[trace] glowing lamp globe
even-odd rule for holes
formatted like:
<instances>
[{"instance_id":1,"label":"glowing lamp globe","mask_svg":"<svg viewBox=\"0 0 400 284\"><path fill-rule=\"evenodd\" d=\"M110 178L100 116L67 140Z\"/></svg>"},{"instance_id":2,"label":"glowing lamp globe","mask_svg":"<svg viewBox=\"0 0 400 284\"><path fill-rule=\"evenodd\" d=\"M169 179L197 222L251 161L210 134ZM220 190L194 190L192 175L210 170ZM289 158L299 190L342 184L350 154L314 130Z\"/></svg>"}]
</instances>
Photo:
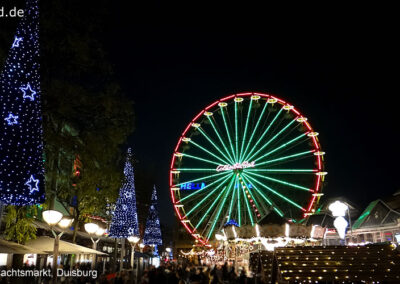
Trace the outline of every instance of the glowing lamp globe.
<instances>
[{"instance_id":1,"label":"glowing lamp globe","mask_svg":"<svg viewBox=\"0 0 400 284\"><path fill-rule=\"evenodd\" d=\"M99 228L99 226L97 224L93 223L86 223L84 226L85 229L88 234L95 234L96 232Z\"/></svg>"},{"instance_id":2,"label":"glowing lamp globe","mask_svg":"<svg viewBox=\"0 0 400 284\"><path fill-rule=\"evenodd\" d=\"M70 226L72 224L73 220L73 219L66 217L63 218L58 222L58 226L65 229L66 228Z\"/></svg>"},{"instance_id":3,"label":"glowing lamp globe","mask_svg":"<svg viewBox=\"0 0 400 284\"><path fill-rule=\"evenodd\" d=\"M169 248L166 248L166 250L169 254L171 252L171 248L167 247Z\"/></svg>"},{"instance_id":4,"label":"glowing lamp globe","mask_svg":"<svg viewBox=\"0 0 400 284\"><path fill-rule=\"evenodd\" d=\"M142 243L140 243L139 246L140 248L144 248L146 246Z\"/></svg>"},{"instance_id":5,"label":"glowing lamp globe","mask_svg":"<svg viewBox=\"0 0 400 284\"><path fill-rule=\"evenodd\" d=\"M340 238L343 239L345 238L346 229L348 225L348 223L344 218L340 216L341 217L337 217L334 221L334 225L337 230L338 233Z\"/></svg>"},{"instance_id":6,"label":"glowing lamp globe","mask_svg":"<svg viewBox=\"0 0 400 284\"><path fill-rule=\"evenodd\" d=\"M105 233L105 229L104 229L100 227L99 227L97 231L95 233L96 236L101 236Z\"/></svg>"},{"instance_id":7,"label":"glowing lamp globe","mask_svg":"<svg viewBox=\"0 0 400 284\"><path fill-rule=\"evenodd\" d=\"M341 217L345 216L345 213L347 209L348 211L348 206L344 203L339 201L335 201L329 205L329 209L334 217L338 217L341 216Z\"/></svg>"},{"instance_id":8,"label":"glowing lamp globe","mask_svg":"<svg viewBox=\"0 0 400 284\"><path fill-rule=\"evenodd\" d=\"M139 242L140 238L136 236L130 236L132 237L128 237L128 241L131 243L137 244L135 243Z\"/></svg>"},{"instance_id":9,"label":"glowing lamp globe","mask_svg":"<svg viewBox=\"0 0 400 284\"><path fill-rule=\"evenodd\" d=\"M57 224L62 219L63 215L61 212L54 210L47 210L42 212L42 216L44 220L48 225L53 226Z\"/></svg>"}]
</instances>

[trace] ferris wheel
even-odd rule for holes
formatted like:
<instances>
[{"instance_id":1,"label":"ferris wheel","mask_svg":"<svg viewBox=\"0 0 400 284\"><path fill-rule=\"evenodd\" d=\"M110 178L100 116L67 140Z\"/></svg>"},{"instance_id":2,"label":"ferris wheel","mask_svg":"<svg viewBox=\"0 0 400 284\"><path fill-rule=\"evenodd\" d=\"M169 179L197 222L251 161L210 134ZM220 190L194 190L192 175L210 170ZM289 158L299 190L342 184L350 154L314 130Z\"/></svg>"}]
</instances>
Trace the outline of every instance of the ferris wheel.
<instances>
[{"instance_id":1,"label":"ferris wheel","mask_svg":"<svg viewBox=\"0 0 400 284\"><path fill-rule=\"evenodd\" d=\"M292 105L272 95L257 93L241 93L225 97L209 105L194 117L184 130L174 150L170 168L170 191L173 204L179 220L189 233L203 244L207 244L209 240L227 224L234 224L238 226L257 224L270 214L275 214L296 223L314 212L321 192L321 186L326 174L323 167L323 155L318 139L318 133L313 131L308 120Z\"/></svg>"}]
</instances>

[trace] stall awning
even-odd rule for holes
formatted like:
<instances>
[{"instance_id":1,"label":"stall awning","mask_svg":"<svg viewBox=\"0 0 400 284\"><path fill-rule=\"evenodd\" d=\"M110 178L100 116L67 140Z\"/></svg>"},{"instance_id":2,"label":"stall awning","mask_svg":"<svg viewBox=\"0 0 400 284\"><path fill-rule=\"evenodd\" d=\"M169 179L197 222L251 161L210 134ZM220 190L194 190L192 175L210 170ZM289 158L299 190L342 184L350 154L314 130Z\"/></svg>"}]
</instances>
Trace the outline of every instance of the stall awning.
<instances>
[{"instance_id":1,"label":"stall awning","mask_svg":"<svg viewBox=\"0 0 400 284\"><path fill-rule=\"evenodd\" d=\"M82 246L68 242L60 240L59 245L59 253L62 254L87 254L108 255L99 251L95 250ZM54 238L51 238L46 236L42 236L34 240L29 241L26 245L28 247L44 251L48 254L52 254L53 253L54 245Z\"/></svg>"},{"instance_id":2,"label":"stall awning","mask_svg":"<svg viewBox=\"0 0 400 284\"><path fill-rule=\"evenodd\" d=\"M0 253L15 254L45 254L47 253L43 251L38 249L23 245L8 241L0 239Z\"/></svg>"}]
</instances>

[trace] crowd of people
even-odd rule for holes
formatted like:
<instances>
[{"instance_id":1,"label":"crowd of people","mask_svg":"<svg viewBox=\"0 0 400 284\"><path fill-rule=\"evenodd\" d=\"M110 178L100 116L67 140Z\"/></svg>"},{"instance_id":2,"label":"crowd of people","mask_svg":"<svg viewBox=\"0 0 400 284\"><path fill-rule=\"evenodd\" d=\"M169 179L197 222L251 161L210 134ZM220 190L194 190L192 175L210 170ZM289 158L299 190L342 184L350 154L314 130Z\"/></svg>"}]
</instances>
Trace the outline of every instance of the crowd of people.
<instances>
[{"instance_id":1,"label":"crowd of people","mask_svg":"<svg viewBox=\"0 0 400 284\"><path fill-rule=\"evenodd\" d=\"M192 264L182 265L178 265L174 263L167 263L169 264L161 265L156 268L152 266L149 270L144 271L143 275L138 283L143 284L154 284L158 283L175 284L221 284L219 283L228 284L242 284L253 283L253 278L248 278L244 269L237 270L236 272L234 267L230 266L226 263L223 265L201 266L196 266Z\"/></svg>"}]
</instances>

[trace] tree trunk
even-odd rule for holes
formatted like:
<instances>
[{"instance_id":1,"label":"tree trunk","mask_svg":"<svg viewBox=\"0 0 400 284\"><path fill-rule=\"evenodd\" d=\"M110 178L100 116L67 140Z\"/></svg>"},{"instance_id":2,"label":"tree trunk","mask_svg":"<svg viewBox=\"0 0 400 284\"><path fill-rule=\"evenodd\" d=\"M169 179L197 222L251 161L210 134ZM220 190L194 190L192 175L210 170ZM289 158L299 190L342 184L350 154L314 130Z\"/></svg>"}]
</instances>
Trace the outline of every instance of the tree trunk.
<instances>
[{"instance_id":1,"label":"tree trunk","mask_svg":"<svg viewBox=\"0 0 400 284\"><path fill-rule=\"evenodd\" d=\"M77 231L80 223L78 218L80 217L78 216L77 215L74 219L73 225L74 231L73 229L72 243L76 243L76 241Z\"/></svg>"}]
</instances>

